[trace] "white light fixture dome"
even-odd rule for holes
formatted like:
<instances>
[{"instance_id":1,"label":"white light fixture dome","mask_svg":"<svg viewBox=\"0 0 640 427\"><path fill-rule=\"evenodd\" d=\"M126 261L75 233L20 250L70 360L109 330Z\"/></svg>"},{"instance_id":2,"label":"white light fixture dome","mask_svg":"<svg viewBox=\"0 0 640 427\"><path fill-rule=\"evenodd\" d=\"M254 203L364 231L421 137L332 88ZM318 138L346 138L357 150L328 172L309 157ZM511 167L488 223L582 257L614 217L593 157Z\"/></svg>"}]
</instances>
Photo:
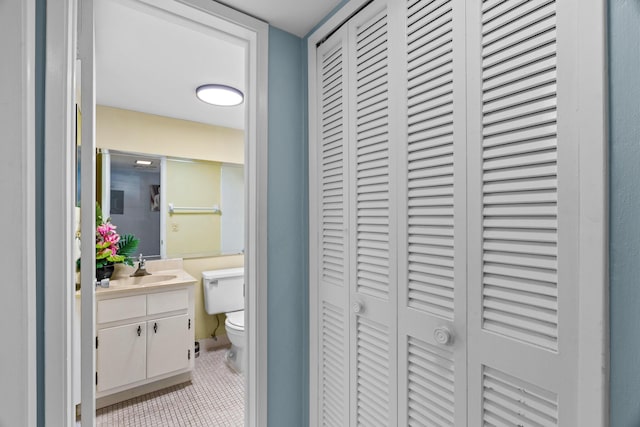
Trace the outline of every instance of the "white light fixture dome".
<instances>
[{"instance_id":1,"label":"white light fixture dome","mask_svg":"<svg viewBox=\"0 0 640 427\"><path fill-rule=\"evenodd\" d=\"M198 87L196 90L197 97L202 101L206 103L218 106L235 106L241 104L244 99L243 93L237 89L229 86L218 84L207 84Z\"/></svg>"}]
</instances>

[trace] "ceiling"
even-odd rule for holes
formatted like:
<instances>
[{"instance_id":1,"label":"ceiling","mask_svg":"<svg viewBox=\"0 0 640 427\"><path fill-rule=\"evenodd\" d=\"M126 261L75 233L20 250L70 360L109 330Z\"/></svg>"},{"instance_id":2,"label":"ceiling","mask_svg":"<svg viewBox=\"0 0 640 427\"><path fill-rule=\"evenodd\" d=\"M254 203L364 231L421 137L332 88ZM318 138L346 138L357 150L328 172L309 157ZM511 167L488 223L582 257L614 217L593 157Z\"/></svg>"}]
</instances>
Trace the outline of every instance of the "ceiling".
<instances>
[{"instance_id":1,"label":"ceiling","mask_svg":"<svg viewBox=\"0 0 640 427\"><path fill-rule=\"evenodd\" d=\"M139 1L127 0L96 0L95 10L96 24L96 98L98 104L237 129L244 129L244 104L234 107L217 107L203 103L195 97L195 89L200 85L214 83L228 85L245 92L245 67L244 50L241 43L229 37L221 38L220 34L209 28L158 10ZM299 36L305 36L341 0L224 0L227 5L268 22L272 25Z\"/></svg>"},{"instance_id":2,"label":"ceiling","mask_svg":"<svg viewBox=\"0 0 640 427\"><path fill-rule=\"evenodd\" d=\"M303 37L325 16L340 3L340 0L222 0L221 2L231 7L263 20L274 26L296 35L299 37Z\"/></svg>"},{"instance_id":3,"label":"ceiling","mask_svg":"<svg viewBox=\"0 0 640 427\"><path fill-rule=\"evenodd\" d=\"M206 104L196 98L195 89L202 84L217 83L232 86L245 92L245 71L244 48L231 40L223 40L213 31L169 15L149 14L150 9L130 7L131 2L108 0L97 0L96 5L96 99L98 104L232 128L240 129L244 128L244 104L234 107L218 107Z\"/></svg>"},{"instance_id":4,"label":"ceiling","mask_svg":"<svg viewBox=\"0 0 640 427\"><path fill-rule=\"evenodd\" d=\"M160 160L158 157L141 154L124 153L111 151L110 154L110 162L111 170L117 170L130 172L136 170L139 172L158 173L160 172ZM136 160L150 161L152 165L137 165Z\"/></svg>"}]
</instances>

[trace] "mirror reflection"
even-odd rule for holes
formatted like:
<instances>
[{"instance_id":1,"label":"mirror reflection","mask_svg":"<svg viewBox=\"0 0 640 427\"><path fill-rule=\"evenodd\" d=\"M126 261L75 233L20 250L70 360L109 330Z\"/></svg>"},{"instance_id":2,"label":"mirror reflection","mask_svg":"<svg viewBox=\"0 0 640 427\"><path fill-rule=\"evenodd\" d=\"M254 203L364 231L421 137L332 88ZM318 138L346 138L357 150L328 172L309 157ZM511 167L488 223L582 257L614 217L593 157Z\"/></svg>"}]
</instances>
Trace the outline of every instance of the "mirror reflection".
<instances>
[{"instance_id":1,"label":"mirror reflection","mask_svg":"<svg viewBox=\"0 0 640 427\"><path fill-rule=\"evenodd\" d=\"M97 181L98 199L105 214L111 217L119 232L133 234L141 240L138 250L146 259L206 257L244 253L244 196L243 133L238 130L98 105L97 118L98 172Z\"/></svg>"}]
</instances>

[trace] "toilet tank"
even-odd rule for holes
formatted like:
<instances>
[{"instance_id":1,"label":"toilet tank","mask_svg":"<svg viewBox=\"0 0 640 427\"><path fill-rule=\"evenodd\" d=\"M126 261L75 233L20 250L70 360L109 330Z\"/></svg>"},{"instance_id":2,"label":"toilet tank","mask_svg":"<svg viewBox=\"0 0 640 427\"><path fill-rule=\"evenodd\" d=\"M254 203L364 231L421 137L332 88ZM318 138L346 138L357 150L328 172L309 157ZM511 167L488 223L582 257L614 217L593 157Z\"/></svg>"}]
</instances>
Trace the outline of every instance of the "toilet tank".
<instances>
[{"instance_id":1,"label":"toilet tank","mask_svg":"<svg viewBox=\"0 0 640 427\"><path fill-rule=\"evenodd\" d=\"M205 309L208 314L215 314L241 310L244 310L244 268L232 268L219 270L203 271L202 276Z\"/></svg>"}]
</instances>

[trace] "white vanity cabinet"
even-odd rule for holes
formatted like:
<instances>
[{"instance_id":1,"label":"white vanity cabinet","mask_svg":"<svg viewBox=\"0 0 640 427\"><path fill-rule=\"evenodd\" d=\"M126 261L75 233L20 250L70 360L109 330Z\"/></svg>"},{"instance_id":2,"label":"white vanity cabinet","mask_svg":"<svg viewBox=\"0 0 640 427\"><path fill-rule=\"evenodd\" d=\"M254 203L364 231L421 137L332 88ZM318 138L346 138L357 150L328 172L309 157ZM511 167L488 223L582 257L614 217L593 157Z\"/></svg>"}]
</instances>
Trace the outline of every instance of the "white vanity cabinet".
<instances>
[{"instance_id":1,"label":"white vanity cabinet","mask_svg":"<svg viewBox=\"0 0 640 427\"><path fill-rule=\"evenodd\" d=\"M110 292L106 289L96 292L96 395L99 407L189 380L194 364L194 294L193 283L182 283L169 286L155 287L151 286L122 292Z\"/></svg>"}]
</instances>

